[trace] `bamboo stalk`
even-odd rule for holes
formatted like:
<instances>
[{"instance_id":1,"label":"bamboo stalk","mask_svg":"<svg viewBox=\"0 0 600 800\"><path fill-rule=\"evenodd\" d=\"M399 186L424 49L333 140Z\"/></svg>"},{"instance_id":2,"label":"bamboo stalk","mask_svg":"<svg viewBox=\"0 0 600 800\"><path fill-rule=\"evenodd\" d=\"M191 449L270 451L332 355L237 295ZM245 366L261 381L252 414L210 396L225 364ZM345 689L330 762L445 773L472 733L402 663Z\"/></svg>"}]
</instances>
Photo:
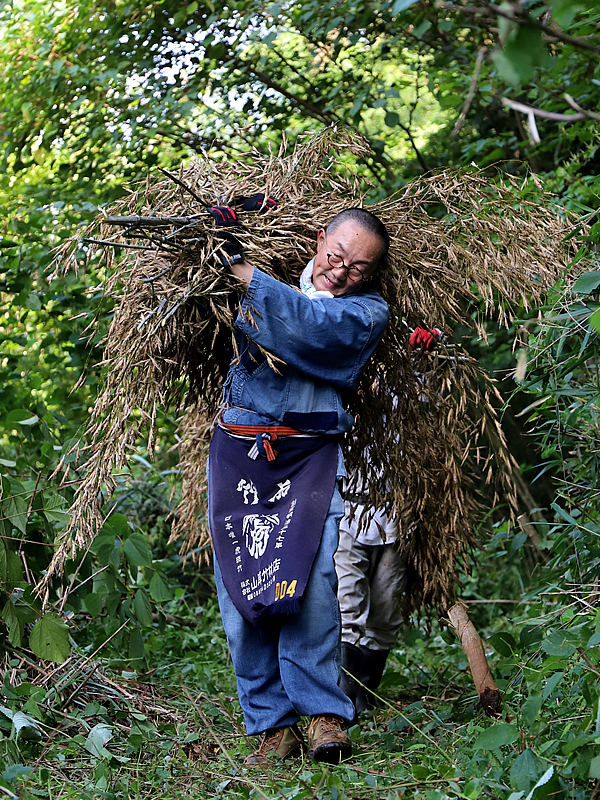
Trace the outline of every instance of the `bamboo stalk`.
<instances>
[{"instance_id":1,"label":"bamboo stalk","mask_svg":"<svg viewBox=\"0 0 600 800\"><path fill-rule=\"evenodd\" d=\"M477 631L469 618L467 608L462 602L458 602L447 611L452 626L461 643L469 664L470 669L480 701L486 715L497 717L501 715L501 694L492 677L486 657L482 641Z\"/></svg>"}]
</instances>

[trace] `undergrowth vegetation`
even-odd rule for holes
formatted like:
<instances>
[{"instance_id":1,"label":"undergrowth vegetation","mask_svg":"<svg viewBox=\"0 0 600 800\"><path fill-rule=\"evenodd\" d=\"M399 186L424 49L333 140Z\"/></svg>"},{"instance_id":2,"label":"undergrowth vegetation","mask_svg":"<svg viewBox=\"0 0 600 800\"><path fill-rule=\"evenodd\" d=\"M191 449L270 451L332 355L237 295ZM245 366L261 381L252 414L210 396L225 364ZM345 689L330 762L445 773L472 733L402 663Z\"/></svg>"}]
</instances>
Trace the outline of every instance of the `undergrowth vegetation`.
<instances>
[{"instance_id":1,"label":"undergrowth vegetation","mask_svg":"<svg viewBox=\"0 0 600 800\"><path fill-rule=\"evenodd\" d=\"M445 797L590 797L590 777L598 773L598 698L600 622L591 588L548 586L542 590L525 585L516 601L520 556L504 525L496 531L488 555L463 595L494 657L494 675L505 696L503 720L491 721L482 713L463 652L452 636L436 622L429 631L414 627L406 630L393 654L381 688L379 707L349 731L356 748L352 761L334 768L301 759L252 770L242 765L255 743L246 737L215 597L195 571L185 572L172 600L164 601L158 618L146 628L146 663L137 669L112 642L98 654L91 635L95 621L82 611L75 618L88 621L89 629L66 664L33 670L23 651L11 653L2 689L2 784L7 795L21 797L211 797L227 792L236 797L362 798ZM510 594L513 599L477 596L496 582L496 594Z\"/></svg>"}]
</instances>

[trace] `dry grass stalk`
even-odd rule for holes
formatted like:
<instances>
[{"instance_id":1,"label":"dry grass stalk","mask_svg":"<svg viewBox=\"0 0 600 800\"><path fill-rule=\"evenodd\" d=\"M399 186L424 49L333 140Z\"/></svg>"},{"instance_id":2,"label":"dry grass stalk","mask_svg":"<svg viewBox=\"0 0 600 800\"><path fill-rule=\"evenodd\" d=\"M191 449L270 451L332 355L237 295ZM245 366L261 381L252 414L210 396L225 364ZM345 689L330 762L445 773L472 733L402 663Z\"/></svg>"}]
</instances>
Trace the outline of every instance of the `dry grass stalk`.
<instances>
[{"instance_id":1,"label":"dry grass stalk","mask_svg":"<svg viewBox=\"0 0 600 800\"><path fill-rule=\"evenodd\" d=\"M479 507L473 489L477 475L497 484L515 505L510 473L514 467L492 404L495 387L472 359L457 345L442 345L435 354L411 355L407 342L411 326L438 326L450 337L454 324L465 321L466 308L480 294L485 300L485 311L507 325L513 309L537 302L564 271L571 255L563 241L566 224L549 204L520 202L519 211L512 185L492 185L481 172L444 172L412 181L396 195L370 207L389 228L393 241L379 288L392 309L390 327L350 405L358 423L345 448L348 466L358 479L366 480L372 504L399 511L416 526L416 533L404 542L415 564L416 578L410 597L413 606L448 607L459 572L468 569L468 549L475 545L474 525ZM260 191L279 199L278 208L263 215L243 213L238 235L252 264L286 282L294 282L314 251L317 230L344 208L364 204L364 196L351 168L352 158L368 155L363 140L331 128L289 150L247 161L196 159L181 168L175 177L149 178L110 213L168 218L198 215L186 225L114 227L101 218L88 233L94 239L145 247L118 251L100 244L107 269L105 291L119 301L105 344L106 382L93 411L87 433L85 474L72 507L72 520L57 549L49 575L92 539L102 522L100 497L109 498L114 488L113 472L126 466L128 454L144 431L148 431L151 452L155 415L159 406L185 412L182 423L183 497L173 534L183 539L183 553L205 551L208 539L201 502L208 424L219 409L222 383L233 355L231 331L240 289L217 261L213 222L203 208ZM59 254L64 270L73 265L73 243ZM372 464L367 468L363 454L369 446Z\"/></svg>"}]
</instances>

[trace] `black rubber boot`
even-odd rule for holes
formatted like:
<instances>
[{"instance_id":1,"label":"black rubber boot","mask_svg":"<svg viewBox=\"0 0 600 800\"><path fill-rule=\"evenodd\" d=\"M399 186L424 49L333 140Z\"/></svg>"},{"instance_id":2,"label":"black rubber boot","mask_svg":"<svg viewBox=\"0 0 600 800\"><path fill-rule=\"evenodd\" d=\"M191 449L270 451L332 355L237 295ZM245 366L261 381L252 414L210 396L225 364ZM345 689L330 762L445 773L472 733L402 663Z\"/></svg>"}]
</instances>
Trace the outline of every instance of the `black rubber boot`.
<instances>
[{"instance_id":1,"label":"black rubber boot","mask_svg":"<svg viewBox=\"0 0 600 800\"><path fill-rule=\"evenodd\" d=\"M360 687L355 678L360 678L362 671L362 661L363 657L362 648L347 642L341 642L341 661L342 669L340 672L339 686L346 695L353 703L356 709L357 695Z\"/></svg>"},{"instance_id":2,"label":"black rubber boot","mask_svg":"<svg viewBox=\"0 0 600 800\"><path fill-rule=\"evenodd\" d=\"M387 658L389 654L390 650L375 650L361 646L360 649L362 657L362 662L360 676L361 683L367 688L359 687L355 702L357 713L374 708L375 701L373 696L369 690L375 691L380 683L382 678Z\"/></svg>"}]
</instances>

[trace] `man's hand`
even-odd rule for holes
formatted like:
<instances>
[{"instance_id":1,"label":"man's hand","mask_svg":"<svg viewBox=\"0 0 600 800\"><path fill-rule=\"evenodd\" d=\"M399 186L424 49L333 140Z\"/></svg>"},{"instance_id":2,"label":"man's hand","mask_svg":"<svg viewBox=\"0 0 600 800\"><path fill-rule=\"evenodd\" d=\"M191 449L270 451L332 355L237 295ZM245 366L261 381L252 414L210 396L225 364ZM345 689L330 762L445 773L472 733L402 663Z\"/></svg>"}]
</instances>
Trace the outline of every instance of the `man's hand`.
<instances>
[{"instance_id":1,"label":"man's hand","mask_svg":"<svg viewBox=\"0 0 600 800\"><path fill-rule=\"evenodd\" d=\"M276 199L272 197L267 197L266 199L263 193L257 193L249 197L238 197L234 199L234 205L240 207L244 211L258 211L260 213L277 208L278 203Z\"/></svg>"},{"instance_id":2,"label":"man's hand","mask_svg":"<svg viewBox=\"0 0 600 800\"><path fill-rule=\"evenodd\" d=\"M245 262L245 255L241 244L231 233L217 233L216 237L220 239L222 243L218 252L218 256L224 266L228 267ZM236 212L231 208L223 206L216 206L207 209L209 214L214 218L217 228L237 228L238 225Z\"/></svg>"},{"instance_id":3,"label":"man's hand","mask_svg":"<svg viewBox=\"0 0 600 800\"><path fill-rule=\"evenodd\" d=\"M440 336L442 335L440 329L434 328L431 330L421 327L416 327L409 337L409 345L412 350L419 348L423 350L430 351L434 350L437 345Z\"/></svg>"}]
</instances>

